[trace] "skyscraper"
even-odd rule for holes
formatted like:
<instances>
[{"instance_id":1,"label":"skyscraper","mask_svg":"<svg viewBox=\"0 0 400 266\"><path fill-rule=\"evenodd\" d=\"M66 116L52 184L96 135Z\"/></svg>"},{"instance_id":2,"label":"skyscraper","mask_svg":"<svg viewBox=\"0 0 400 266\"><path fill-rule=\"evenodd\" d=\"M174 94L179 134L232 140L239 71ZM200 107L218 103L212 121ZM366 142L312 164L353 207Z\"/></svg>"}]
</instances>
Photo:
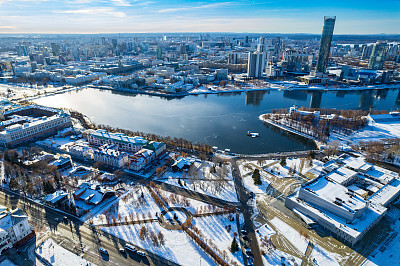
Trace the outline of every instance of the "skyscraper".
<instances>
[{"instance_id":1,"label":"skyscraper","mask_svg":"<svg viewBox=\"0 0 400 266\"><path fill-rule=\"evenodd\" d=\"M257 51L253 53L249 52L248 59L248 69L247 73L248 77L261 78L263 75L264 70L265 66L265 61L266 57L265 50L264 38L259 38L259 43L257 47Z\"/></svg>"},{"instance_id":2,"label":"skyscraper","mask_svg":"<svg viewBox=\"0 0 400 266\"><path fill-rule=\"evenodd\" d=\"M261 52L257 51L253 53L249 52L248 57L248 66L247 73L248 77L250 77L257 78L262 77L265 63L265 57L264 53L259 53Z\"/></svg>"},{"instance_id":3,"label":"skyscraper","mask_svg":"<svg viewBox=\"0 0 400 266\"><path fill-rule=\"evenodd\" d=\"M336 17L336 16L331 17L329 16L325 16L324 19L324 23L320 44L318 58L316 66L316 72L320 72L325 73L326 71L327 66L329 57L331 44L334 28Z\"/></svg>"},{"instance_id":4,"label":"skyscraper","mask_svg":"<svg viewBox=\"0 0 400 266\"><path fill-rule=\"evenodd\" d=\"M158 60L162 60L163 58L163 52L161 47L159 47L161 46L157 47L156 53L157 57Z\"/></svg>"},{"instance_id":5,"label":"skyscraper","mask_svg":"<svg viewBox=\"0 0 400 266\"><path fill-rule=\"evenodd\" d=\"M368 69L379 70L383 69L386 59L388 50L388 46L387 43L380 43L378 42L373 45L371 56L369 60Z\"/></svg>"}]
</instances>

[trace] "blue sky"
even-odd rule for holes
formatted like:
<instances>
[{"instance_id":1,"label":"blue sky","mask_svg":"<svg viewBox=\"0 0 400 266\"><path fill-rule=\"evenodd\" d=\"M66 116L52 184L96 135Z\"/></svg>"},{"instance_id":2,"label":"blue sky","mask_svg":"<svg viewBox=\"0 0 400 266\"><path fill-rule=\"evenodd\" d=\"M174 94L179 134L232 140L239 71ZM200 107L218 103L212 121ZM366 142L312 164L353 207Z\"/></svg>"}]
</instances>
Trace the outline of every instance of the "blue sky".
<instances>
[{"instance_id":1,"label":"blue sky","mask_svg":"<svg viewBox=\"0 0 400 266\"><path fill-rule=\"evenodd\" d=\"M147 0L9 0L0 0L0 33L101 33L146 32L240 32L285 33L321 33L324 15L337 16L335 34L374 34L379 33L400 34L400 0L352 0L320 1L284 0L280 1L242 0L235 1L225 0L217 1Z\"/></svg>"}]
</instances>

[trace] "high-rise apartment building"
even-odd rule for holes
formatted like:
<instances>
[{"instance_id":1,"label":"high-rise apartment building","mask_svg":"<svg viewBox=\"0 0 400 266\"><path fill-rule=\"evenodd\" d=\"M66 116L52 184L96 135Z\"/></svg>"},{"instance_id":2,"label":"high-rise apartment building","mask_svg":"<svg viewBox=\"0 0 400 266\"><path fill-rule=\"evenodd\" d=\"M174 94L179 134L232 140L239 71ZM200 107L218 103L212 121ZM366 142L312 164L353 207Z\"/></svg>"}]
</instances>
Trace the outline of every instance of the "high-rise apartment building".
<instances>
[{"instance_id":1,"label":"high-rise apartment building","mask_svg":"<svg viewBox=\"0 0 400 266\"><path fill-rule=\"evenodd\" d=\"M249 52L248 59L248 68L247 73L248 77L258 78L262 78L265 66L266 53L265 50L265 39L261 37L260 36L259 42L257 46L257 51L253 53Z\"/></svg>"},{"instance_id":2,"label":"high-rise apartment building","mask_svg":"<svg viewBox=\"0 0 400 266\"><path fill-rule=\"evenodd\" d=\"M159 47L161 46L157 47L156 54L158 60L162 60L163 58L163 52L161 47Z\"/></svg>"},{"instance_id":3,"label":"high-rise apartment building","mask_svg":"<svg viewBox=\"0 0 400 266\"><path fill-rule=\"evenodd\" d=\"M329 58L331 44L334 28L336 17L336 16L330 17L332 16L325 16L324 19L324 23L320 44L318 58L316 66L316 72L320 72L325 73L326 71L327 66Z\"/></svg>"},{"instance_id":4,"label":"high-rise apartment building","mask_svg":"<svg viewBox=\"0 0 400 266\"><path fill-rule=\"evenodd\" d=\"M371 58L370 56L368 67L370 69L376 70L380 70L383 69L386 59L388 50L388 46L387 43L382 43L376 42L378 43L375 43L372 49Z\"/></svg>"}]
</instances>

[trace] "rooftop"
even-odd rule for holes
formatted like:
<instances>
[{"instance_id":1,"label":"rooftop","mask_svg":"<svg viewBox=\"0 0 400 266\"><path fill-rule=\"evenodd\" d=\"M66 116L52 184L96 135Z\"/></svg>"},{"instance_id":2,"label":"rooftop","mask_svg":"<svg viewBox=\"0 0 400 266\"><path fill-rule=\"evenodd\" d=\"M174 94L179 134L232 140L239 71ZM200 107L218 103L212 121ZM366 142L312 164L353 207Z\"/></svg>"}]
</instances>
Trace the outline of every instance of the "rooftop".
<instances>
[{"instance_id":1,"label":"rooftop","mask_svg":"<svg viewBox=\"0 0 400 266\"><path fill-rule=\"evenodd\" d=\"M305 184L301 189L307 190L318 196L320 198L326 201L330 202L334 202L338 199L340 199L342 203L340 207L354 212L365 207L366 201L360 197L352 193L345 187L339 184L330 181L325 177L320 177L310 182Z\"/></svg>"}]
</instances>

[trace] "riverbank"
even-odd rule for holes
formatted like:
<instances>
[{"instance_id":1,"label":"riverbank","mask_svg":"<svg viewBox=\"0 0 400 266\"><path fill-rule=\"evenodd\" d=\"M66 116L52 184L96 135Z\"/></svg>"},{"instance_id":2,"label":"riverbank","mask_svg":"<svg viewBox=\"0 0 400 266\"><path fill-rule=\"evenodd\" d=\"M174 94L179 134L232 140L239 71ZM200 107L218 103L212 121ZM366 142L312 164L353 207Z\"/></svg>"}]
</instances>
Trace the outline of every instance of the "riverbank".
<instances>
[{"instance_id":1,"label":"riverbank","mask_svg":"<svg viewBox=\"0 0 400 266\"><path fill-rule=\"evenodd\" d=\"M124 88L117 88L106 86L102 86L101 88L94 86L90 86L93 88L103 90L107 90L121 92L125 93L140 94L170 98L176 98L183 97L191 95L212 94L235 93L249 92L260 91L270 91L274 90L291 91L295 90L310 91L346 91L350 92L355 91L376 90L393 89L400 89L400 83L362 86L337 87L335 86L318 86L296 85L286 82L281 83L269 83L267 87L244 87L232 89L226 88L218 87L218 89L210 88L206 88L202 87L188 91L176 93L164 93L151 91L141 90L136 90Z\"/></svg>"},{"instance_id":2,"label":"riverbank","mask_svg":"<svg viewBox=\"0 0 400 266\"><path fill-rule=\"evenodd\" d=\"M264 118L264 114L263 114L259 116L259 120L260 120L273 126L294 134L295 134L313 141L317 147L318 150L320 150L321 146L324 145L323 143L319 141L314 137L310 135L300 132L292 128L289 128L289 127L275 122L269 119Z\"/></svg>"}]
</instances>

